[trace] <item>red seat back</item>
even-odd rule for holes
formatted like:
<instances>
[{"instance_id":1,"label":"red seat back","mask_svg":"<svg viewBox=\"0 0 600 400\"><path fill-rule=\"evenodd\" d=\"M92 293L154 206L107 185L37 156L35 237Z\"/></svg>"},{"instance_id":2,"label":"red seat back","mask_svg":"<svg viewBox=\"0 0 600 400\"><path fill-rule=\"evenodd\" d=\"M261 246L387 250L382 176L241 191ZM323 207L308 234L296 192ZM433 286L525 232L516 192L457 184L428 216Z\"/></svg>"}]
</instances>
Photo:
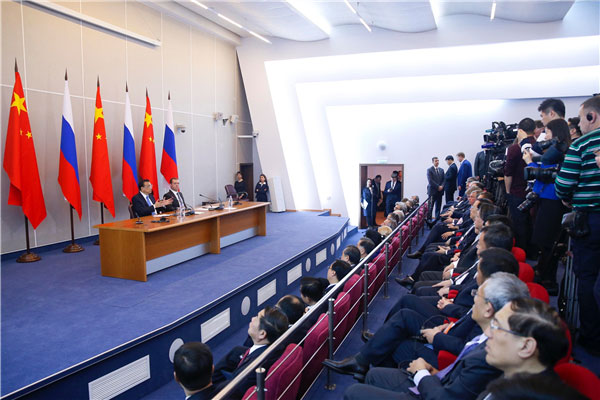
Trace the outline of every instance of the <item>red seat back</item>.
<instances>
[{"instance_id":1,"label":"red seat back","mask_svg":"<svg viewBox=\"0 0 600 400\"><path fill-rule=\"evenodd\" d=\"M282 399L287 400L295 400L299 389L302 365L303 353L302 347L295 344L289 344L282 355L271 367L267 373L265 380L265 399L270 400ZM243 397L244 400L257 399L255 391L256 386L252 386Z\"/></svg>"},{"instance_id":2,"label":"red seat back","mask_svg":"<svg viewBox=\"0 0 600 400\"><path fill-rule=\"evenodd\" d=\"M440 350L438 354L438 369L441 370L445 368L454 362L457 358L457 356L449 352L444 350Z\"/></svg>"},{"instance_id":3,"label":"red seat back","mask_svg":"<svg viewBox=\"0 0 600 400\"><path fill-rule=\"evenodd\" d=\"M547 291L544 287L539 284L531 282L527 282L526 284L530 292L531 297L537 299L541 300L548 304L549 304L549 295Z\"/></svg>"},{"instance_id":4,"label":"red seat back","mask_svg":"<svg viewBox=\"0 0 600 400\"><path fill-rule=\"evenodd\" d=\"M337 297L334 303L334 339L335 347L337 348L345 336L347 332L347 328L349 325L350 297L350 294L346 292L340 292Z\"/></svg>"},{"instance_id":5,"label":"red seat back","mask_svg":"<svg viewBox=\"0 0 600 400\"><path fill-rule=\"evenodd\" d=\"M354 274L346 283L343 289L344 292L348 292L350 295L350 310L349 312L347 329L349 330L356 320L360 309L361 309L362 299L361 295L364 287L364 284L361 276Z\"/></svg>"},{"instance_id":6,"label":"red seat back","mask_svg":"<svg viewBox=\"0 0 600 400\"><path fill-rule=\"evenodd\" d=\"M318 322L309 331L303 347L303 361L304 369L302 372L301 384L299 394L305 393L322 369L322 362L327 357L328 351L327 339L328 335L328 315L324 313L319 316Z\"/></svg>"},{"instance_id":7,"label":"red seat back","mask_svg":"<svg viewBox=\"0 0 600 400\"><path fill-rule=\"evenodd\" d=\"M524 262L519 262L519 279L526 283L531 282L533 282L535 273L534 272L533 268L528 264Z\"/></svg>"},{"instance_id":8,"label":"red seat back","mask_svg":"<svg viewBox=\"0 0 600 400\"><path fill-rule=\"evenodd\" d=\"M600 399L600 391L597 389L600 388L600 379L591 371L581 366L570 363L563 363L555 366L555 371L564 382L592 400L596 400Z\"/></svg>"},{"instance_id":9,"label":"red seat back","mask_svg":"<svg viewBox=\"0 0 600 400\"><path fill-rule=\"evenodd\" d=\"M526 254L524 250L520 248L516 247L513 247L512 250L512 254L514 255L518 262L525 262L526 260Z\"/></svg>"}]
</instances>

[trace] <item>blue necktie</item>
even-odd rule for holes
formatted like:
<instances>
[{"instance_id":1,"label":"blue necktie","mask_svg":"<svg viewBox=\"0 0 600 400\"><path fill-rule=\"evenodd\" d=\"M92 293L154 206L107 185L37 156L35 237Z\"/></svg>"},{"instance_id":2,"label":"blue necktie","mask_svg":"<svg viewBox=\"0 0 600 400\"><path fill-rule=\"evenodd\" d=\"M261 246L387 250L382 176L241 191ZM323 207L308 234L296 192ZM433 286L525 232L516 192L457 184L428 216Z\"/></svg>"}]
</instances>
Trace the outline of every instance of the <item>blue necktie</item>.
<instances>
[{"instance_id":1,"label":"blue necktie","mask_svg":"<svg viewBox=\"0 0 600 400\"><path fill-rule=\"evenodd\" d=\"M148 205L152 207L153 205L153 204L150 199L148 195L146 198L146 200ZM152 215L156 215L156 212L152 212Z\"/></svg>"}]
</instances>

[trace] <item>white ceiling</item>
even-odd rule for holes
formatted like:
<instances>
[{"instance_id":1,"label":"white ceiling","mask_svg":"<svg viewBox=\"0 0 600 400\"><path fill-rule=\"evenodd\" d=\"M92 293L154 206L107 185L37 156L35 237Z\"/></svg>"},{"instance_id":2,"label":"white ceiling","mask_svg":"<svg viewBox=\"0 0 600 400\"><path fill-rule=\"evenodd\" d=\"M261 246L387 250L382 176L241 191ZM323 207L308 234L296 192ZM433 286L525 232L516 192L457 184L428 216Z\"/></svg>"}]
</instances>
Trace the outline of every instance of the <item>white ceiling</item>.
<instances>
[{"instance_id":1,"label":"white ceiling","mask_svg":"<svg viewBox=\"0 0 600 400\"><path fill-rule=\"evenodd\" d=\"M248 31L237 27L219 17L216 13L222 14L240 24L245 28L268 38L280 38L298 41L311 41L327 39L329 36L285 1L211 1L201 2L210 8L206 10L189 0L173 0L190 12L208 19L241 37L251 36ZM402 32L422 32L437 29L436 18L460 14L472 14L490 18L493 0L462 1L444 0L401 1L370 0L361 2L349 1L362 18L372 27ZM550 22L562 20L575 1L535 0L497 0L495 18L530 23ZM333 27L351 24L361 24L357 16L353 14L343 0L334 1L298 0L305 2L310 2L313 8Z\"/></svg>"}]
</instances>

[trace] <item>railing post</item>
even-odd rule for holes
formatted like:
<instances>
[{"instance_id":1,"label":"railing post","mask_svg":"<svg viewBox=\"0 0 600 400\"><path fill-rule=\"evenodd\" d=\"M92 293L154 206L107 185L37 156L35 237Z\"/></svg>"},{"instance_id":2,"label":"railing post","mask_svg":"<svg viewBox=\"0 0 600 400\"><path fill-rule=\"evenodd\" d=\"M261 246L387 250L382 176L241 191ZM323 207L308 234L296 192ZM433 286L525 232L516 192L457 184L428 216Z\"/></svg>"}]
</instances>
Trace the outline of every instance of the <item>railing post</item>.
<instances>
[{"instance_id":1,"label":"railing post","mask_svg":"<svg viewBox=\"0 0 600 400\"><path fill-rule=\"evenodd\" d=\"M364 266L364 294L363 321L363 334L367 332L368 332L367 320L368 310L368 281L369 263L365 263Z\"/></svg>"},{"instance_id":2,"label":"railing post","mask_svg":"<svg viewBox=\"0 0 600 400\"><path fill-rule=\"evenodd\" d=\"M334 331L335 327L334 320L334 299L329 297L328 302L328 358L333 360L334 354ZM328 390L334 390L336 386L335 384L331 383L331 370L327 367L327 381L325 387Z\"/></svg>"},{"instance_id":3,"label":"railing post","mask_svg":"<svg viewBox=\"0 0 600 400\"><path fill-rule=\"evenodd\" d=\"M256 387L257 399L260 400L265 400L265 390L266 392L265 383L265 378L266 372L265 368L260 367L255 370L256 372Z\"/></svg>"},{"instance_id":4,"label":"railing post","mask_svg":"<svg viewBox=\"0 0 600 400\"><path fill-rule=\"evenodd\" d=\"M413 230L412 227L412 217L410 217L409 222L409 252L412 253L412 240L413 242L412 234Z\"/></svg>"},{"instance_id":5,"label":"railing post","mask_svg":"<svg viewBox=\"0 0 600 400\"><path fill-rule=\"evenodd\" d=\"M399 237L400 242L399 243L399 250L400 254L399 257L399 261L397 271L397 275L399 275L401 274L402 266L403 254L404 256L403 247L403 232L402 228L400 228Z\"/></svg>"},{"instance_id":6,"label":"railing post","mask_svg":"<svg viewBox=\"0 0 600 400\"><path fill-rule=\"evenodd\" d=\"M389 260L389 240L385 245L385 273L384 290L384 294L383 298L385 299L389 299L388 290L388 280Z\"/></svg>"}]
</instances>

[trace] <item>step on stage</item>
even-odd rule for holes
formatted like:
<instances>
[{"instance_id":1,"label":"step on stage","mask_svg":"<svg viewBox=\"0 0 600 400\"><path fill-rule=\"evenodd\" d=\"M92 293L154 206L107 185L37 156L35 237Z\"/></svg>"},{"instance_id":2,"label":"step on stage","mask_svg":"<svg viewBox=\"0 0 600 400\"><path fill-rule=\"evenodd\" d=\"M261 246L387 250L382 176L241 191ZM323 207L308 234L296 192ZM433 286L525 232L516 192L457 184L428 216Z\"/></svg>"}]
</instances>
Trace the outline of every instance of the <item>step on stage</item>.
<instances>
[{"instance_id":1,"label":"step on stage","mask_svg":"<svg viewBox=\"0 0 600 400\"><path fill-rule=\"evenodd\" d=\"M244 325L264 306L274 304L281 295L297 289L301 277L315 274L331 262L348 232L348 219L309 212L289 212L280 214L266 213L267 236L255 236L221 249L221 254L207 254L149 275L147 283L101 276L99 246L92 246L92 241L84 242L85 251L67 255L58 248L41 252L42 261L30 264L16 264L16 256L3 256L1 270L1 339L2 355L1 396L8 399L30 394L29 398L58 398L67 394L72 398L90 398L99 393L127 393L127 397L137 398L167 383L173 376L168 350L179 341L203 340L213 347Z\"/></svg>"}]
</instances>

